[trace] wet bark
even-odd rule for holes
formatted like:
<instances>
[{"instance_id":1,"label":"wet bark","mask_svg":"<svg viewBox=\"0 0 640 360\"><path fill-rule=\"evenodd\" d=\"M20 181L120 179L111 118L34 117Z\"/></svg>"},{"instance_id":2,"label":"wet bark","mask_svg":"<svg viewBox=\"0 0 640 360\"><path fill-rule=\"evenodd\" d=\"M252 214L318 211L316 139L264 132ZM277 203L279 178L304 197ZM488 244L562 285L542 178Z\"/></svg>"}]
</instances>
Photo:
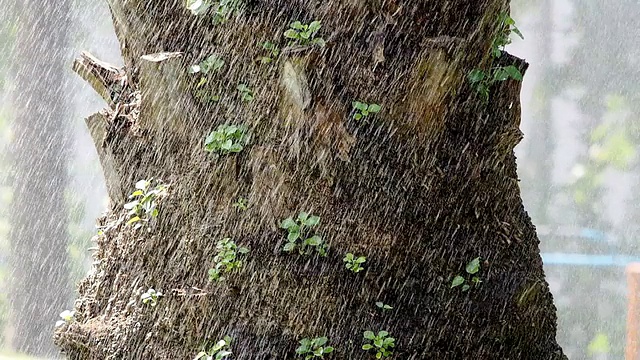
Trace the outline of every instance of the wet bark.
<instances>
[{"instance_id":1,"label":"wet bark","mask_svg":"<svg viewBox=\"0 0 640 360\"><path fill-rule=\"evenodd\" d=\"M127 83L114 93L114 106L88 119L107 175L114 209L103 221L95 272L81 284L75 321L58 330L56 341L71 358L144 358L173 359L194 357L204 342L232 335L234 359L294 359L297 341L306 337L329 336L336 359L368 359L372 355L362 350L364 330L388 330L397 340L394 359L564 359L555 339L555 310L543 273L536 234L520 198L513 147L519 142L519 82L509 81L493 87L487 104L472 90L465 78L469 71L486 63L499 12L509 10L505 0L416 2L332 1L317 5L299 1L249 1L243 13L222 25L213 25L210 18L191 16L181 0L157 3L111 0L110 4L125 58ZM127 225L123 202L137 180L153 177L171 184L168 196L162 200L160 216L151 232L134 231ZM322 217L319 232L330 245L328 257L291 255L281 251L286 235L277 225L282 219L306 210ZM209 283L206 271L213 266L216 241L227 236L252 249L243 267L221 283ZM247 125L252 140L239 155L211 156L203 151L203 140L210 131L225 123ZM219 102L201 102L193 93L199 78L187 73L187 68L214 52L225 60L224 70L210 79L222 96ZM324 22L320 34L327 42L326 48L287 49L282 34L293 20ZM455 275L464 274L466 263L480 256L482 284L466 292L450 286ZM381 104L384 110L367 121L353 120L351 103L355 100ZM263 41L278 42L285 50L272 64L257 64ZM346 271L342 259L346 252L367 256L366 271L356 274ZM140 304L140 294L151 286L167 294L154 309ZM140 56L160 52L181 52L185 55L153 63ZM242 82L255 91L255 100L244 103L234 89ZM242 212L231 206L240 195L248 199L249 208ZM526 69L526 63L506 54L499 61ZM395 307L384 314L376 308L377 300Z\"/></svg>"},{"instance_id":2,"label":"wet bark","mask_svg":"<svg viewBox=\"0 0 640 360\"><path fill-rule=\"evenodd\" d=\"M71 6L68 0L54 2L43 2L25 1L14 4L16 31L16 44L14 56L15 89L12 94L12 142L10 146L13 172L12 187L13 193L10 212L11 229L9 234L11 247L10 266L11 290L9 294L12 337L10 345L17 351L39 356L51 356L58 353L51 338L51 331L62 310L68 307L71 302L71 291L67 261L67 215L64 195L67 181L68 133L66 122L68 99L65 90L64 75L68 60L66 55Z\"/></svg>"}]
</instances>

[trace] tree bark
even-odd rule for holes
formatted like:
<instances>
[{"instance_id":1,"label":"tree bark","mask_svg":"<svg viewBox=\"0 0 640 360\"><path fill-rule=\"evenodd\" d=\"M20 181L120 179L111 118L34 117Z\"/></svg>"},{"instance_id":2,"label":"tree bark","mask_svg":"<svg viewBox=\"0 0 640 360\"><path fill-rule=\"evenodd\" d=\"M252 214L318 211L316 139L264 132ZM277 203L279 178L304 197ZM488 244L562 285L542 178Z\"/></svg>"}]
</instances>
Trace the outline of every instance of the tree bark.
<instances>
[{"instance_id":1,"label":"tree bark","mask_svg":"<svg viewBox=\"0 0 640 360\"><path fill-rule=\"evenodd\" d=\"M12 202L10 215L11 227L10 233L11 253L10 260L11 274L10 313L13 330L12 347L18 351L39 356L51 356L57 353L51 337L51 331L62 310L71 304L71 292L67 262L67 214L64 196L67 182L68 132L65 122L67 100L64 75L71 8L69 0L50 2L25 1L15 4L16 43L15 56L15 89L12 103L14 118L12 124L13 136L11 152L14 177Z\"/></svg>"},{"instance_id":2,"label":"tree bark","mask_svg":"<svg viewBox=\"0 0 640 360\"><path fill-rule=\"evenodd\" d=\"M218 26L205 16L193 17L180 1L153 2L109 0L117 32L123 47L127 83L117 95L120 103L91 118L102 163L114 182L109 186L114 208L102 222L95 271L81 284L76 319L55 333L58 345L72 358L193 358L204 342L232 335L234 359L293 359L298 340L326 335L335 349L335 359L368 359L373 355L361 349L364 330L388 330L397 341L393 359L564 359L555 339L555 308L544 277L535 230L521 203L513 147L519 142L519 83L511 80L493 87L488 105L471 90L465 75L487 63L499 13L508 10L507 1L329 1L322 3L266 0L245 2L245 12ZM170 184L169 194L162 202L158 222L149 233L128 227L122 205L138 179L159 178ZM277 226L281 220L305 210L321 217L320 233L330 246L328 257L302 257L281 252L287 235ZM252 141L236 156L211 156L203 151L203 140L211 130L224 123L247 125ZM206 271L213 266L216 242L226 236L252 249L242 268L220 283L209 283ZM199 78L187 73L187 67L214 53L226 60L223 72L210 78L223 93L219 103L202 103L192 92ZM288 49L282 34L294 20L321 20L325 48ZM451 287L452 278L465 272L466 263L480 256L482 284L467 291ZM369 121L354 121L351 111L354 99L382 105L383 110ZM268 65L257 64L263 41L278 42L284 49L276 61ZM342 259L347 252L367 256L366 271L356 274L346 271ZM167 294L154 309L141 304L139 294L152 286ZM156 63L140 59L144 54L179 51L185 55ZM243 103L234 89L242 82L255 91L255 100ZM505 53L499 62L526 70L526 63ZM230 205L240 196L248 198L249 209L240 212ZM376 307L377 300L394 306L383 314Z\"/></svg>"}]
</instances>

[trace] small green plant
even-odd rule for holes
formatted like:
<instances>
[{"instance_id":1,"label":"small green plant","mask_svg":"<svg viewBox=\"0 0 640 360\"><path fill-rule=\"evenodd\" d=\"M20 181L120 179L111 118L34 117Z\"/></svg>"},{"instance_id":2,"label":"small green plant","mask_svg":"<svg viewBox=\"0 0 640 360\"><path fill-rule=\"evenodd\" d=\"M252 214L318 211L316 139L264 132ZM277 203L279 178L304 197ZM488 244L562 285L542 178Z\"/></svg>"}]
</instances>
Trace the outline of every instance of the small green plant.
<instances>
[{"instance_id":1,"label":"small green plant","mask_svg":"<svg viewBox=\"0 0 640 360\"><path fill-rule=\"evenodd\" d=\"M194 74L200 73L206 75L212 73L218 72L225 66L225 61L217 55L213 54L203 60L198 64L192 65L189 69L189 73Z\"/></svg>"},{"instance_id":2,"label":"small green plant","mask_svg":"<svg viewBox=\"0 0 640 360\"><path fill-rule=\"evenodd\" d=\"M319 235L309 236L311 228L319 224L320 219L318 216L312 215L306 212L300 212L298 216L295 220L291 217L286 219L281 222L280 227L288 231L287 238L288 242L284 246L283 251L288 252L292 252L297 248L301 255L309 255L314 248L321 256L327 256L326 244ZM300 243L300 239L304 239Z\"/></svg>"},{"instance_id":3,"label":"small green plant","mask_svg":"<svg viewBox=\"0 0 640 360\"><path fill-rule=\"evenodd\" d=\"M242 100L245 102L249 102L253 100L254 100L254 94L252 90L245 84L240 84L236 87L240 95Z\"/></svg>"},{"instance_id":4,"label":"small green plant","mask_svg":"<svg viewBox=\"0 0 640 360\"><path fill-rule=\"evenodd\" d=\"M269 54L266 56L261 56L260 60L262 64L266 64L271 63L274 59L278 57L280 53L280 50L276 44L269 42L265 42L260 46Z\"/></svg>"},{"instance_id":5,"label":"small green plant","mask_svg":"<svg viewBox=\"0 0 640 360\"><path fill-rule=\"evenodd\" d=\"M311 359L315 357L324 358L324 356L333 352L334 348L330 346L325 346L328 341L328 337L321 337L312 339L305 338L299 341L300 345L296 350L297 354L305 356L305 360Z\"/></svg>"},{"instance_id":6,"label":"small green plant","mask_svg":"<svg viewBox=\"0 0 640 360\"><path fill-rule=\"evenodd\" d=\"M208 360L219 360L224 359L228 357L232 354L230 346L232 341L232 337L226 336L221 340L220 340L209 349L200 351L193 360L201 360L199 359Z\"/></svg>"},{"instance_id":7,"label":"small green plant","mask_svg":"<svg viewBox=\"0 0 640 360\"><path fill-rule=\"evenodd\" d=\"M209 270L208 274L211 281L224 281L225 279L224 274L228 273L237 268L241 268L242 262L238 259L239 255L243 255L249 252L248 248L242 246L238 247L235 242L228 238L224 238L217 243L216 248L218 252L216 256L214 257L215 267Z\"/></svg>"},{"instance_id":8,"label":"small green plant","mask_svg":"<svg viewBox=\"0 0 640 360\"><path fill-rule=\"evenodd\" d=\"M213 22L215 25L224 23L230 19L233 15L239 13L243 5L243 0L221 0L216 3L213 10Z\"/></svg>"},{"instance_id":9,"label":"small green plant","mask_svg":"<svg viewBox=\"0 0 640 360\"><path fill-rule=\"evenodd\" d=\"M59 315L61 319L56 322L55 326L58 327L63 325L64 324L69 323L74 320L73 319L76 311L72 311L66 310L59 314Z\"/></svg>"},{"instance_id":10,"label":"small green plant","mask_svg":"<svg viewBox=\"0 0 640 360\"><path fill-rule=\"evenodd\" d=\"M214 94L211 86L206 86L210 83L210 78L215 74L220 72L220 70L225 66L225 61L217 55L213 54L203 60L198 64L193 65L189 67L189 74L201 74L200 80L195 86L195 96L205 101L220 101L220 95Z\"/></svg>"},{"instance_id":11,"label":"small green plant","mask_svg":"<svg viewBox=\"0 0 640 360\"><path fill-rule=\"evenodd\" d=\"M467 77L472 87L481 97L486 103L489 99L491 86L498 82L505 81L509 79L513 79L517 81L523 81L523 75L517 67L512 65L508 66L496 66L490 65L490 70L486 71L481 69L475 69L470 72ZM508 14L503 12L499 15L498 22L498 32L492 43L490 53L492 60L492 64L499 58L507 45L511 44L511 32L516 33L520 38L525 39L519 29L515 26L515 22Z\"/></svg>"},{"instance_id":12,"label":"small green plant","mask_svg":"<svg viewBox=\"0 0 640 360\"><path fill-rule=\"evenodd\" d=\"M233 207L239 210L244 211L248 209L248 207L246 203L246 199L242 197L239 197L237 201L233 204Z\"/></svg>"},{"instance_id":13,"label":"small green plant","mask_svg":"<svg viewBox=\"0 0 640 360\"><path fill-rule=\"evenodd\" d=\"M357 101L353 101L352 105L355 110L353 117L356 120L360 120L367 117L371 114L380 112L381 108L380 104L369 104Z\"/></svg>"},{"instance_id":14,"label":"small green plant","mask_svg":"<svg viewBox=\"0 0 640 360\"><path fill-rule=\"evenodd\" d=\"M376 306L384 311L390 310L394 308L393 307L389 305L385 304L382 302L376 302Z\"/></svg>"},{"instance_id":15,"label":"small green plant","mask_svg":"<svg viewBox=\"0 0 640 360\"><path fill-rule=\"evenodd\" d=\"M186 3L186 8L191 11L193 15L199 15L203 14L210 8L211 4L211 2L207 0L187 0Z\"/></svg>"},{"instance_id":16,"label":"small green plant","mask_svg":"<svg viewBox=\"0 0 640 360\"><path fill-rule=\"evenodd\" d=\"M479 257L472 260L466 265L465 269L466 273L472 276L471 281L472 285L467 284L465 277L459 275L455 276L452 281L451 288L454 288L462 285L462 290L467 291L473 286L477 285L481 282L480 278L476 275L480 269L480 259Z\"/></svg>"},{"instance_id":17,"label":"small green plant","mask_svg":"<svg viewBox=\"0 0 640 360\"><path fill-rule=\"evenodd\" d=\"M156 289L151 288L141 295L141 299L144 304L148 304L153 307L157 305L159 298L163 296L163 293L155 290Z\"/></svg>"},{"instance_id":18,"label":"small green plant","mask_svg":"<svg viewBox=\"0 0 640 360\"><path fill-rule=\"evenodd\" d=\"M191 11L194 16L202 15L211 12L213 17L213 24L217 25L224 23L241 10L244 4L244 0L222 0L218 1L206 0L187 0L186 5L187 9Z\"/></svg>"},{"instance_id":19,"label":"small green plant","mask_svg":"<svg viewBox=\"0 0 640 360\"><path fill-rule=\"evenodd\" d=\"M366 257L362 256L357 257L353 254L351 253L347 253L343 260L345 263L346 268L355 273L357 273L363 270L365 269L360 265L366 262Z\"/></svg>"},{"instance_id":20,"label":"small green plant","mask_svg":"<svg viewBox=\"0 0 640 360\"><path fill-rule=\"evenodd\" d=\"M362 346L362 349L368 351L373 349L376 353L376 358L379 359L383 357L387 357L392 355L392 351L391 349L395 347L395 339L387 336L390 334L386 331L379 331L377 335L371 331L364 331L364 338L367 343Z\"/></svg>"},{"instance_id":21,"label":"small green plant","mask_svg":"<svg viewBox=\"0 0 640 360\"><path fill-rule=\"evenodd\" d=\"M124 205L124 207L127 211L130 218L127 224L134 224L134 229L137 229L141 227L152 219L157 217L159 213L157 201L159 197L165 194L167 186L159 182L158 182L154 188L151 188L153 179L148 180L140 180L135 185L136 190L128 198L133 200Z\"/></svg>"},{"instance_id":22,"label":"small green plant","mask_svg":"<svg viewBox=\"0 0 640 360\"><path fill-rule=\"evenodd\" d=\"M506 46L512 43L511 36L512 32L513 33L517 34L520 38L524 40L524 37L520 30L516 27L516 23L514 19L509 16L506 12L502 12L499 16L498 21L498 33L494 39L492 43L491 54L493 58L499 58L504 50Z\"/></svg>"},{"instance_id":23,"label":"small green plant","mask_svg":"<svg viewBox=\"0 0 640 360\"><path fill-rule=\"evenodd\" d=\"M317 32L319 31L322 26L320 21L314 21L309 24L303 24L299 21L294 21L296 22L291 23L289 29L285 31L284 36L292 40L299 45L304 46L316 45L320 47L325 47L325 40L322 38L316 36Z\"/></svg>"},{"instance_id":24,"label":"small green plant","mask_svg":"<svg viewBox=\"0 0 640 360\"><path fill-rule=\"evenodd\" d=\"M517 67L511 65L506 67L500 66L491 68L490 72L488 73L480 69L475 69L470 72L468 76L469 81L472 87L481 97L485 101L489 101L490 92L489 88L496 83L510 79L510 78L519 81L523 80L522 74Z\"/></svg>"},{"instance_id":25,"label":"small green plant","mask_svg":"<svg viewBox=\"0 0 640 360\"><path fill-rule=\"evenodd\" d=\"M205 151L225 155L242 151L247 141L246 131L244 127L240 126L224 124L219 126L216 130L210 133L205 140Z\"/></svg>"}]
</instances>

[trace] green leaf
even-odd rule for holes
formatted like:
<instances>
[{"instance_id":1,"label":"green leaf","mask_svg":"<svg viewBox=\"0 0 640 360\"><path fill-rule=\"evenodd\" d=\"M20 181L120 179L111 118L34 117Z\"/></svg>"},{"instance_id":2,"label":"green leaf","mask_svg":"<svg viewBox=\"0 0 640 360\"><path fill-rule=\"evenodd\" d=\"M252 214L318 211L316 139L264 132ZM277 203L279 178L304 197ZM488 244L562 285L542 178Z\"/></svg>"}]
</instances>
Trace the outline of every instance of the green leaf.
<instances>
[{"instance_id":1,"label":"green leaf","mask_svg":"<svg viewBox=\"0 0 640 360\"><path fill-rule=\"evenodd\" d=\"M362 347L363 350L368 350L373 349L373 346L370 344L364 344Z\"/></svg>"},{"instance_id":2,"label":"green leaf","mask_svg":"<svg viewBox=\"0 0 640 360\"><path fill-rule=\"evenodd\" d=\"M280 227L284 229L288 229L298 225L297 224L291 217L288 218L282 221Z\"/></svg>"},{"instance_id":3,"label":"green leaf","mask_svg":"<svg viewBox=\"0 0 640 360\"><path fill-rule=\"evenodd\" d=\"M480 258L478 257L469 262L466 266L466 272L470 274L475 274L479 271L480 267Z\"/></svg>"},{"instance_id":4,"label":"green leaf","mask_svg":"<svg viewBox=\"0 0 640 360\"><path fill-rule=\"evenodd\" d=\"M320 236L316 235L306 240L307 243L312 246L317 246L321 244L322 244L322 240Z\"/></svg>"},{"instance_id":5,"label":"green leaf","mask_svg":"<svg viewBox=\"0 0 640 360\"><path fill-rule=\"evenodd\" d=\"M464 286L463 284L462 291L464 291L465 292L469 290L470 288L471 287L467 284L465 284Z\"/></svg>"},{"instance_id":6,"label":"green leaf","mask_svg":"<svg viewBox=\"0 0 640 360\"><path fill-rule=\"evenodd\" d=\"M314 342L316 346L322 346L327 343L328 339L327 337L322 337L314 339Z\"/></svg>"},{"instance_id":7,"label":"green leaf","mask_svg":"<svg viewBox=\"0 0 640 360\"><path fill-rule=\"evenodd\" d=\"M452 282L451 287L452 288L462 285L465 281L465 280L461 275L460 277L459 275L455 277Z\"/></svg>"},{"instance_id":8,"label":"green leaf","mask_svg":"<svg viewBox=\"0 0 640 360\"><path fill-rule=\"evenodd\" d=\"M312 33L314 33L318 31L321 27L322 26L320 21L312 21L308 26L308 31Z\"/></svg>"},{"instance_id":9,"label":"green leaf","mask_svg":"<svg viewBox=\"0 0 640 360\"><path fill-rule=\"evenodd\" d=\"M221 144L221 149L226 150L231 150L233 143L234 142L230 139Z\"/></svg>"},{"instance_id":10,"label":"green leaf","mask_svg":"<svg viewBox=\"0 0 640 360\"><path fill-rule=\"evenodd\" d=\"M359 113L355 113L357 114L354 114L354 118L355 120L359 120L362 119L363 115Z\"/></svg>"},{"instance_id":11,"label":"green leaf","mask_svg":"<svg viewBox=\"0 0 640 360\"><path fill-rule=\"evenodd\" d=\"M381 331L378 333L378 337L382 337L383 338L389 335L390 334L386 331Z\"/></svg>"},{"instance_id":12,"label":"green leaf","mask_svg":"<svg viewBox=\"0 0 640 360\"><path fill-rule=\"evenodd\" d=\"M126 223L129 224L135 223L142 220L141 219L141 218L137 216L136 216L132 218Z\"/></svg>"},{"instance_id":13,"label":"green leaf","mask_svg":"<svg viewBox=\"0 0 640 360\"><path fill-rule=\"evenodd\" d=\"M141 196L145 194L144 193L143 190L137 190L133 192L130 196L131 197Z\"/></svg>"},{"instance_id":14,"label":"green leaf","mask_svg":"<svg viewBox=\"0 0 640 360\"><path fill-rule=\"evenodd\" d=\"M314 226L317 225L320 221L320 217L318 216L310 216L304 222L303 221L304 225L310 226Z\"/></svg>"},{"instance_id":15,"label":"green leaf","mask_svg":"<svg viewBox=\"0 0 640 360\"><path fill-rule=\"evenodd\" d=\"M368 111L372 113L377 113L381 110L381 106L377 104L372 104L368 106Z\"/></svg>"},{"instance_id":16,"label":"green leaf","mask_svg":"<svg viewBox=\"0 0 640 360\"><path fill-rule=\"evenodd\" d=\"M303 223L308 219L309 215L307 212L300 212L298 216L297 220Z\"/></svg>"},{"instance_id":17,"label":"green leaf","mask_svg":"<svg viewBox=\"0 0 640 360\"><path fill-rule=\"evenodd\" d=\"M368 108L368 104L357 101L355 101L354 103L353 101L353 106L357 109L361 111L366 111Z\"/></svg>"},{"instance_id":18,"label":"green leaf","mask_svg":"<svg viewBox=\"0 0 640 360\"><path fill-rule=\"evenodd\" d=\"M300 238L300 233L297 231L290 231L287 237L288 241L293 242L294 242Z\"/></svg>"},{"instance_id":19,"label":"green leaf","mask_svg":"<svg viewBox=\"0 0 640 360\"><path fill-rule=\"evenodd\" d=\"M493 80L496 81L504 81L508 79L509 78L509 74L505 69L500 67L501 68L496 68L493 72Z\"/></svg>"},{"instance_id":20,"label":"green leaf","mask_svg":"<svg viewBox=\"0 0 640 360\"><path fill-rule=\"evenodd\" d=\"M314 45L318 45L320 47L325 47L326 45L326 43L324 39L322 38L314 38L312 42Z\"/></svg>"},{"instance_id":21,"label":"green leaf","mask_svg":"<svg viewBox=\"0 0 640 360\"><path fill-rule=\"evenodd\" d=\"M371 331L365 331L363 334L364 338L367 339L371 340L375 339L375 336L373 332Z\"/></svg>"},{"instance_id":22,"label":"green leaf","mask_svg":"<svg viewBox=\"0 0 640 360\"><path fill-rule=\"evenodd\" d=\"M250 252L250 250L246 247L242 247L238 248L238 253L242 254L246 254Z\"/></svg>"},{"instance_id":23,"label":"green leaf","mask_svg":"<svg viewBox=\"0 0 640 360\"><path fill-rule=\"evenodd\" d=\"M504 68L504 71L513 79L518 81L522 81L523 79L522 73L520 72L518 68L512 65Z\"/></svg>"},{"instance_id":24,"label":"green leaf","mask_svg":"<svg viewBox=\"0 0 640 360\"><path fill-rule=\"evenodd\" d=\"M294 250L296 246L296 243L294 242L290 242L286 243L283 249L283 251L288 252L290 252Z\"/></svg>"},{"instance_id":25,"label":"green leaf","mask_svg":"<svg viewBox=\"0 0 640 360\"><path fill-rule=\"evenodd\" d=\"M300 21L296 21L292 23L291 22L290 27L293 29L302 30L306 29Z\"/></svg>"},{"instance_id":26,"label":"green leaf","mask_svg":"<svg viewBox=\"0 0 640 360\"><path fill-rule=\"evenodd\" d=\"M524 40L524 37L522 33L517 27L513 26L511 30L513 32L519 36L520 38Z\"/></svg>"},{"instance_id":27,"label":"green leaf","mask_svg":"<svg viewBox=\"0 0 640 360\"><path fill-rule=\"evenodd\" d=\"M477 83L482 81L486 77L486 73L482 70L478 69L474 69L468 74L468 78L471 83Z\"/></svg>"},{"instance_id":28,"label":"green leaf","mask_svg":"<svg viewBox=\"0 0 640 360\"><path fill-rule=\"evenodd\" d=\"M284 32L284 36L287 38L294 39L298 39L298 32L292 29L289 29Z\"/></svg>"}]
</instances>

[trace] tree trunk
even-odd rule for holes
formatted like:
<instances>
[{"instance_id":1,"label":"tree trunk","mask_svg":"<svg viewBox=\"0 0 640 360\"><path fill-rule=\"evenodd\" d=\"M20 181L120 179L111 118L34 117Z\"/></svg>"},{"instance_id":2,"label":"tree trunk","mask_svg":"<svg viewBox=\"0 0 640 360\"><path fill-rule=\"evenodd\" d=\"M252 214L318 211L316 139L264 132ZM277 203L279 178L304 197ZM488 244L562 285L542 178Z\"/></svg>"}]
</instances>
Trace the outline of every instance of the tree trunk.
<instances>
[{"instance_id":1,"label":"tree trunk","mask_svg":"<svg viewBox=\"0 0 640 360\"><path fill-rule=\"evenodd\" d=\"M14 175L13 196L10 214L11 273L10 311L13 328L12 346L15 350L39 356L49 356L58 353L51 338L51 330L63 308L70 306L71 294L67 264L67 213L64 195L67 181L68 136L65 124L68 104L65 88L64 74L71 6L69 1L44 2L26 1L15 4L16 43L15 58L15 89L12 102L14 118L11 151Z\"/></svg>"},{"instance_id":2,"label":"tree trunk","mask_svg":"<svg viewBox=\"0 0 640 360\"><path fill-rule=\"evenodd\" d=\"M182 1L159 2L110 0L116 31L123 46L125 73L84 56L74 67L111 103L110 108L88 119L105 172L114 210L101 222L95 271L81 284L75 320L56 331L57 344L73 359L135 358L192 359L204 344L231 335L234 359L293 359L299 339L327 336L336 350L331 356L337 359L367 359L376 354L362 350L364 330L387 330L396 340L393 359L564 359L555 339L555 309L544 277L535 231L521 203L513 148L519 141L519 82L509 80L492 87L488 104L470 88L465 75L490 63L489 48L498 30L495 19L509 7L505 0L431 1L329 1L319 4L294 0L249 0L241 13L222 24L213 25L209 15L192 16ZM122 206L137 180L153 177L171 185L160 205L160 214L149 232L133 229ZM287 233L278 227L280 221L303 210L321 216L317 232L330 245L327 257L283 253ZM202 143L209 132L226 123L248 126L250 143L238 154L217 156L205 153ZM206 273L214 264L216 242L226 236L251 249L241 269L230 273L224 282L210 282ZM282 34L295 19L307 23L321 19L326 47L289 48ZM188 67L215 53L226 62L219 73L209 76L209 89L219 90L220 102L206 102L194 95L200 76L187 73ZM481 258L480 283L466 291L450 285L457 274L468 277L464 266L476 257ZM352 100L381 104L381 113L357 121L353 119ZM260 45L264 40L280 44L283 51L271 64L259 64L254 60L266 54ZM348 272L342 259L349 252L366 257L365 272ZM166 294L154 308L141 303L140 294L152 287ZM147 61L140 56L162 52L184 52L161 62ZM254 101L241 101L236 85L247 84L255 93ZM504 53L498 62L525 70L526 63ZM231 206L240 197L248 199L246 212ZM374 305L379 301L394 307L385 313Z\"/></svg>"}]
</instances>

